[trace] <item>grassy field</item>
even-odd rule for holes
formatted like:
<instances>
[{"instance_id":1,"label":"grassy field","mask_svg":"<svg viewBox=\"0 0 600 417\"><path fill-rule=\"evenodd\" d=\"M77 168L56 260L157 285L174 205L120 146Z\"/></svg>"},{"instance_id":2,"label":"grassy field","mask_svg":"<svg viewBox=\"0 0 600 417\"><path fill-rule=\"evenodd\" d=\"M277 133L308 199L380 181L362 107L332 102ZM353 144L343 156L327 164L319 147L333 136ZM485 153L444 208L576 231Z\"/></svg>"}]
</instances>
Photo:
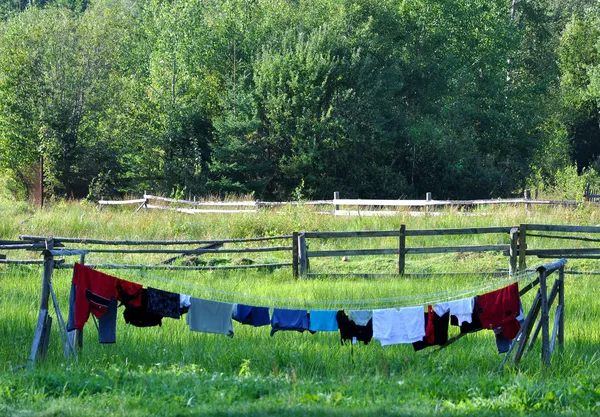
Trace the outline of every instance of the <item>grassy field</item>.
<instances>
[{"instance_id":1,"label":"grassy field","mask_svg":"<svg viewBox=\"0 0 600 417\"><path fill-rule=\"evenodd\" d=\"M564 351L554 357L551 369L542 369L539 343L518 365L496 372L503 356L496 353L492 331L472 334L439 353L414 352L411 346L381 347L376 340L367 346L340 346L338 334L278 333L270 338L268 328L253 328L234 324L235 338L188 332L183 320L164 320L163 327L146 329L130 327L119 317L116 345L99 345L92 322L86 328L85 345L77 363L64 360L59 334L54 325L47 362L28 372L25 368L37 315L41 278L41 267L0 267L0 416L82 416L95 415L138 416L250 415L401 415L485 416L490 415L600 415L600 277L569 274L566 279L566 341ZM393 217L336 218L317 214L307 207L232 216L198 216L161 212L133 213L131 209L99 211L89 204L58 203L39 212L22 203L0 203L0 239L14 239L23 234L105 238L182 239L234 238L283 235L298 230L390 230L405 224L410 228L426 228L517 225L523 223L597 225L598 215L593 208L549 209L498 208L475 217L453 212L443 216L412 217L407 214ZM395 302L369 301L363 308L424 304L444 294L505 285L505 280L477 275L456 277L359 279L355 278L293 280L288 267L271 271L228 272L112 271L117 276L144 284L206 298L283 307L344 308L362 300L396 297ZM508 259L499 254L409 256L407 272L490 271L508 267ZM311 261L311 272L394 272L397 263L393 257L335 258ZM508 243L508 236L482 235L468 238L409 239L408 245ZM311 248L395 247L396 239L310 241ZM109 261L154 264L169 256L112 255L95 254L88 257L89 263ZM62 307L66 310L71 272L59 269L52 278ZM251 262L289 261L289 253L251 256ZM567 269L600 270L597 261L570 261ZM240 264L240 257L207 256L207 262ZM533 242L538 247L559 247L566 242ZM10 258L38 258L34 253L9 253ZM530 293L522 300L528 309L534 294ZM568 245L580 247L593 246L592 242ZM531 258L530 267L541 262Z\"/></svg>"}]
</instances>

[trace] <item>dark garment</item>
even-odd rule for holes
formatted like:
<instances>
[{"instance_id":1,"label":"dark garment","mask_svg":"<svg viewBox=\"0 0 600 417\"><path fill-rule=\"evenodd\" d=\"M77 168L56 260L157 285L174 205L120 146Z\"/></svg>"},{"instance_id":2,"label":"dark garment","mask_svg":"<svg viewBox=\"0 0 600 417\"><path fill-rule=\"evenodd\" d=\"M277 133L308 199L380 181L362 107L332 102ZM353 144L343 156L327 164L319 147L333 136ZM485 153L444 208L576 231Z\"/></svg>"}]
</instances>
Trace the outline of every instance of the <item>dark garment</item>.
<instances>
[{"instance_id":1,"label":"dark garment","mask_svg":"<svg viewBox=\"0 0 600 417\"><path fill-rule=\"evenodd\" d=\"M116 299L112 298L109 303L106 313L98 319L98 332L99 342L103 344L107 344L116 343L116 332L117 310L118 304Z\"/></svg>"},{"instance_id":2,"label":"dark garment","mask_svg":"<svg viewBox=\"0 0 600 417\"><path fill-rule=\"evenodd\" d=\"M125 302L125 310L123 314L126 323L139 327L149 327L158 325L162 326L162 316L153 313L149 313L147 308L148 304L147 290L143 288L141 295L141 305L137 307L129 303Z\"/></svg>"},{"instance_id":3,"label":"dark garment","mask_svg":"<svg viewBox=\"0 0 600 417\"><path fill-rule=\"evenodd\" d=\"M150 287L147 290L147 297L148 301L147 308L148 313L176 319L179 319L181 315L180 308L180 294L161 290Z\"/></svg>"},{"instance_id":4,"label":"dark garment","mask_svg":"<svg viewBox=\"0 0 600 417\"><path fill-rule=\"evenodd\" d=\"M413 347L416 352L430 346L437 345L444 345L448 340L448 330L450 315L449 311L443 315L439 316L435 313L433 313L433 342L429 341L426 335L421 341L413 343ZM425 323L426 329L430 323L429 314L425 312Z\"/></svg>"},{"instance_id":5,"label":"dark garment","mask_svg":"<svg viewBox=\"0 0 600 417\"><path fill-rule=\"evenodd\" d=\"M358 325L353 321L348 318L348 316L341 310L337 312L336 318L337 320L341 338L341 344L348 340L352 343L356 343L356 341L362 341L366 345L370 342L373 336L373 323L371 318L365 326Z\"/></svg>"},{"instance_id":6,"label":"dark garment","mask_svg":"<svg viewBox=\"0 0 600 417\"><path fill-rule=\"evenodd\" d=\"M309 329L309 316L306 310L279 309L275 308L270 322L272 327L271 336L273 336L275 332L282 330L290 330L302 332Z\"/></svg>"},{"instance_id":7,"label":"dark garment","mask_svg":"<svg viewBox=\"0 0 600 417\"><path fill-rule=\"evenodd\" d=\"M482 328L489 329L495 329L502 326L502 332L505 337L512 340L516 335L521 327L516 317L520 314L520 301L518 288L518 284L514 283L504 288L478 296L476 301L475 308L481 321Z\"/></svg>"},{"instance_id":8,"label":"dark garment","mask_svg":"<svg viewBox=\"0 0 600 417\"><path fill-rule=\"evenodd\" d=\"M265 326L270 324L269 308L265 307L257 307L240 304L235 304L232 318L237 321L243 324L253 325L255 327Z\"/></svg>"},{"instance_id":9,"label":"dark garment","mask_svg":"<svg viewBox=\"0 0 600 417\"><path fill-rule=\"evenodd\" d=\"M476 308L472 316L472 322L470 323L464 322L460 327L460 333L470 333L482 330L481 322L477 313ZM451 316L450 323L454 326L458 326L458 321L456 316Z\"/></svg>"}]
</instances>

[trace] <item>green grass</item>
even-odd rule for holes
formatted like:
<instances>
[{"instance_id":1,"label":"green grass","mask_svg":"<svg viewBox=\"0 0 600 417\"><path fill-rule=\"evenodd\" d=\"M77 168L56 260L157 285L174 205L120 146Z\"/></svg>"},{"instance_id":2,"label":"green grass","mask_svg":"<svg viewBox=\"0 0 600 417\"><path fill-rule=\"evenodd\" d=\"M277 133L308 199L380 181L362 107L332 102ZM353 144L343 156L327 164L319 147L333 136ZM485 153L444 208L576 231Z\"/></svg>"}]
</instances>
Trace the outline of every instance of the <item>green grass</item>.
<instances>
[{"instance_id":1,"label":"green grass","mask_svg":"<svg viewBox=\"0 0 600 417\"><path fill-rule=\"evenodd\" d=\"M39 305L41 267L0 267L0 416L84 416L100 414L122 416L263 415L368 415L445 415L449 416L526 415L600 415L600 277L568 275L566 279L566 340L564 351L555 355L551 369L542 368L539 342L518 366L496 372L503 356L496 353L493 333L485 331L470 335L439 353L414 352L411 346L381 347L376 340L367 346L340 346L338 334L305 334L280 332L270 338L269 329L235 325L235 338L189 332L183 320L165 320L161 328L140 329L129 326L119 319L116 345L98 345L92 322L85 328L85 345L77 363L64 360L57 327L53 326L48 360L31 371L25 369ZM0 204L0 239L12 239L22 234L108 238L201 239L289 234L292 230L358 230L397 229L403 223L412 228L513 225L531 223L596 225L596 213L590 208L552 210L501 208L486 216L468 217L453 213L441 217L339 218L315 214L309 207L239 216L192 216L174 213L152 212L133 214L131 210L99 210L87 204L60 203L40 211L18 204ZM228 272L110 271L116 275L145 284L207 298L283 307L338 308L357 300L400 297L396 305L422 304L442 294L481 285L502 286L502 281L476 275L456 277L360 279L356 278L292 280L289 268L270 271ZM409 256L408 271L488 271L508 266L507 258L499 254ZM331 273L344 271L393 272L396 268L394 257L352 257L346 261L336 258L311 261L311 270ZM309 242L311 249L395 247L395 239L341 239ZM507 237L498 235L411 240L408 245L507 243ZM87 262L113 261L137 263L156 263L169 256L128 256L89 255ZM59 269L52 278L60 303L66 314L71 272ZM568 269L600 270L596 261L569 261ZM252 255L253 262L287 260L288 254ZM533 242L538 247L559 247L566 242ZM25 251L8 254L12 257L37 257ZM389 306L374 300L367 307ZM528 309L533 293L523 298ZM581 248L592 244L577 243Z\"/></svg>"}]
</instances>

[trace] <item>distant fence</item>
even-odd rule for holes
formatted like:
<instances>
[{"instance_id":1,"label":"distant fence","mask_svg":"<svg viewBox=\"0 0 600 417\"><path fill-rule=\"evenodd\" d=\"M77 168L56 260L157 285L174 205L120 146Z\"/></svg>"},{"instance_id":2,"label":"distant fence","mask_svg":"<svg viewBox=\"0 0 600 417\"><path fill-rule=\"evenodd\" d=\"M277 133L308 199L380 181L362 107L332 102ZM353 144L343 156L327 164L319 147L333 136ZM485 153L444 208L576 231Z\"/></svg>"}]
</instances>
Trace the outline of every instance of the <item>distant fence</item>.
<instances>
[{"instance_id":1,"label":"distant fence","mask_svg":"<svg viewBox=\"0 0 600 417\"><path fill-rule=\"evenodd\" d=\"M151 209L166 210L191 214L208 213L253 213L258 211L258 209L268 207L280 207L299 204L316 206L321 205L330 206L333 204L332 200L323 200L299 202L280 202L248 201L201 201L177 199L169 198L144 194L143 199L121 200L112 201L108 200L102 200L98 201L99 206L112 205L138 205L136 212L142 209ZM151 204L152 201L164 203L174 204L177 206ZM191 206L194 208L178 207L180 205L186 205Z\"/></svg>"},{"instance_id":2,"label":"distant fence","mask_svg":"<svg viewBox=\"0 0 600 417\"><path fill-rule=\"evenodd\" d=\"M289 235L240 239L192 240L111 240L20 235L20 241L0 241L0 251L29 250L38 252L51 248L56 251L55 256L66 255L75 250L82 254L95 253L134 254L165 254L174 255L158 264L144 267L150 269L226 270L233 269L291 267L293 277L325 275L336 276L331 273L310 273L310 259L332 257L393 256L397 258L397 269L392 275L412 275L406 272L406 257L446 253L496 253L509 259L508 272L512 274L527 269L527 256L535 256L539 258L558 258L600 259L600 247L570 247L556 248L532 247L531 242L542 242L552 240L579 242L600 242L600 227L588 226L522 224L518 226L509 226L439 229L408 229L404 224L397 230L306 232L294 232ZM229 265L177 266L173 264L177 259L205 254L265 253L266 252L284 252L290 261L282 262ZM506 243L497 244L454 246L410 246L406 239L412 237L465 236L473 236L482 234L498 234L506 236ZM329 248L325 250L310 250L307 241L321 239L338 239L391 238L397 238L395 247L357 249ZM30 259L23 260L6 259L6 255L0 255L0 264L42 264L42 260ZM285 245L278 244L247 247L223 247L227 244L270 243L275 241L286 241ZM94 267L111 269L134 268L140 265L98 264ZM377 276L368 272L353 271L352 275ZM78 249L66 249L65 245L86 245ZM121 248L106 248L106 246L121 246ZM196 246L191 249L180 246ZM71 267L65 264L59 267Z\"/></svg>"},{"instance_id":3,"label":"distant fence","mask_svg":"<svg viewBox=\"0 0 600 417\"><path fill-rule=\"evenodd\" d=\"M588 183L587 182L584 197L586 202L596 202L600 201L600 190L596 189L592 189L590 184Z\"/></svg>"},{"instance_id":4,"label":"distant fence","mask_svg":"<svg viewBox=\"0 0 600 417\"><path fill-rule=\"evenodd\" d=\"M505 205L523 205L527 209L535 205L558 206L570 207L577 206L579 202L572 200L550 200L532 199L529 190L525 190L524 198L500 199L446 200L433 200L431 193L426 193L426 198L422 200L349 199L341 199L339 193L335 191L333 200L298 201L286 202L249 201L203 201L176 199L145 194L142 199L120 200L102 200L98 201L99 206L122 205L138 205L136 212L142 209L149 209L166 210L191 214L214 213L254 213L264 208L272 208L297 205L322 206L325 210L319 213L324 214L332 214L338 216L383 216L396 215L407 212L398 210L398 208L423 210L418 212L408 212L414 215L429 214L433 215L438 213L431 211L437 208L457 207L462 208L472 208L484 206ZM600 195L591 194L588 199L586 190L586 201L595 205L600 199ZM397 210L384 210L391 207Z\"/></svg>"}]
</instances>

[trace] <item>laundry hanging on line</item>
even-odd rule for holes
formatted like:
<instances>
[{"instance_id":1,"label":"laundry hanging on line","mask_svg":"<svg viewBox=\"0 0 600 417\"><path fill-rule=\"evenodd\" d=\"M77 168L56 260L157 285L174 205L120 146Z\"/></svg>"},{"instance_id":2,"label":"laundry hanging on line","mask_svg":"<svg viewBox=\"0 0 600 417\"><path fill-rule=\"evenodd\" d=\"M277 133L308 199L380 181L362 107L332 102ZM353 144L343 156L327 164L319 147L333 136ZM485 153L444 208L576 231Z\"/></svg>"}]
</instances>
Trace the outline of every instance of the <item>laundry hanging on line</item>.
<instances>
[{"instance_id":1,"label":"laundry hanging on line","mask_svg":"<svg viewBox=\"0 0 600 417\"><path fill-rule=\"evenodd\" d=\"M183 314L187 314L186 322L191 330L206 333L224 334L230 337L234 335L232 319L242 324L257 327L271 324L271 336L280 331L340 332L342 346L346 342L368 344L372 338L379 340L382 346L397 344L412 344L415 350L447 343L449 323L460 327L461 334L486 329L494 330L499 352L505 351L519 331L522 313L517 283L479 296L429 305L426 312L423 306L369 310L349 310L347 315L343 310L301 310L274 308L271 316L269 307L230 303L202 299L150 287L145 289L139 284L117 278L76 263L72 282L67 330L82 329L91 314L98 318L99 343L116 343L117 302L126 307L123 315L126 323L138 327L161 326L163 317L179 319Z\"/></svg>"}]
</instances>

